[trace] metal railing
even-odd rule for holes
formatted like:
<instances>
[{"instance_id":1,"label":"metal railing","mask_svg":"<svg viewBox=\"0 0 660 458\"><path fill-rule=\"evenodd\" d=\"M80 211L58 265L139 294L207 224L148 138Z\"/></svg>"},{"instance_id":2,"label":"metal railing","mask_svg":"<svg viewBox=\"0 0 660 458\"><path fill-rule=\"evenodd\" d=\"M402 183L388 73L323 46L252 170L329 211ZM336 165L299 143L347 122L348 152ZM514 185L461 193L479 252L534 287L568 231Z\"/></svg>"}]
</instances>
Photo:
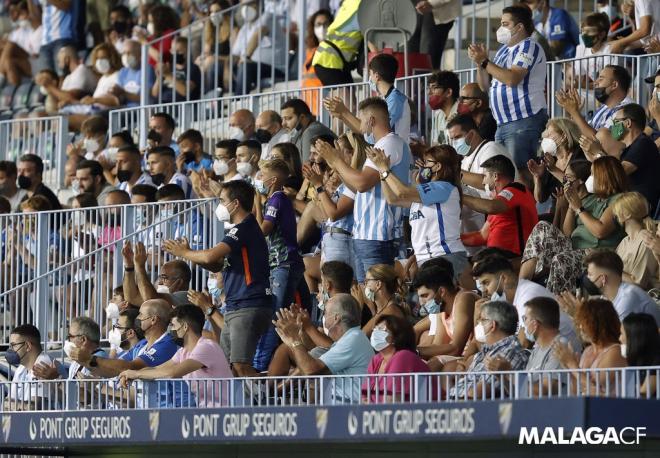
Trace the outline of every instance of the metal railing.
<instances>
[{"instance_id":1,"label":"metal railing","mask_svg":"<svg viewBox=\"0 0 660 458\"><path fill-rule=\"evenodd\" d=\"M409 404L498 400L545 399L592 397L643 399L660 399L660 390L657 385L660 366L605 369L483 372L477 373L380 374L376 375L242 378L135 381L125 386L118 379L37 381L27 382L3 382L0 386L6 397L3 406L3 412L25 410L62 410L67 411L109 409L164 409L187 408L362 405L377 404ZM453 388L466 380L479 388L457 396Z\"/></svg>"},{"instance_id":2,"label":"metal railing","mask_svg":"<svg viewBox=\"0 0 660 458\"><path fill-rule=\"evenodd\" d=\"M147 105L151 99L160 104L163 100L163 91L171 91L171 87L161 87L157 94L152 94L145 69L152 63L158 69L169 59L170 53L169 43L179 38L187 39L186 54L180 71L185 81L185 91L173 94L178 101L186 101L222 95L223 91L235 94L246 94L255 89L259 93L263 87L274 86L276 82L288 83L297 79L302 73L305 58L306 6L303 1L301 16L304 20L298 20L292 17L292 1L256 0L248 5L258 9L254 26L245 26L241 10L245 3L238 4L221 11L215 12L184 27L153 39L142 47L142 66L141 105ZM250 37L245 33L235 33L244 27L246 31L257 34L257 46L251 56L245 55ZM197 87L191 87L189 76L194 65L200 69L201 77ZM221 47L221 27L228 27L230 32L226 40L229 52ZM295 21L298 32L298 43L293 43L289 34ZM248 79L249 72L254 72L256 79L252 88ZM172 64L171 69L173 81L177 76L177 69ZM255 61L268 66L263 68L260 64L254 69L249 68Z\"/></svg>"},{"instance_id":3,"label":"metal railing","mask_svg":"<svg viewBox=\"0 0 660 458\"><path fill-rule=\"evenodd\" d=\"M0 121L0 160L16 161L22 155L28 153L35 154L42 158L44 164L43 181L48 185L54 187L63 187L65 174L64 167L66 160L66 148L69 142L68 123L68 118L64 116L53 116L49 117L16 119Z\"/></svg>"},{"instance_id":4,"label":"metal railing","mask_svg":"<svg viewBox=\"0 0 660 458\"><path fill-rule=\"evenodd\" d=\"M61 344L66 337L67 322L75 316L90 316L101 324L103 338L111 329L104 309L113 297L113 289L122 284L123 272L122 248L125 242L143 242L147 251L147 271L153 282L157 277L160 267L173 258L161 249L162 240L187 237L193 249L205 249L217 245L223 234L223 226L214 216L216 200L208 199L105 207L22 214L0 215L0 226L2 230L2 262L0 272L0 307L2 311L0 318L0 344L8 344L10 329L20 324L33 323L39 328L45 347ZM202 291L205 287L208 272L193 264L191 288Z\"/></svg>"}]
</instances>

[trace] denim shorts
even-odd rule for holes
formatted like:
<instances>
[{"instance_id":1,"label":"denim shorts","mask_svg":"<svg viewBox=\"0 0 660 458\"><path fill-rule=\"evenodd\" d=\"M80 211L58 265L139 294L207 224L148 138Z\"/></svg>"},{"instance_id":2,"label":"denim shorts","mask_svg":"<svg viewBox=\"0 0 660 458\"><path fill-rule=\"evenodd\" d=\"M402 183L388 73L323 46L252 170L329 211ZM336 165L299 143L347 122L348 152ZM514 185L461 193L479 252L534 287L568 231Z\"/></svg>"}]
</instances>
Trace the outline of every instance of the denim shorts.
<instances>
[{"instance_id":1,"label":"denim shorts","mask_svg":"<svg viewBox=\"0 0 660 458\"><path fill-rule=\"evenodd\" d=\"M541 135L545 128L548 118L545 108L533 116L499 125L496 130L495 141L505 146L510 153L517 169L527 169L527 162L531 159L536 158L541 139Z\"/></svg>"},{"instance_id":2,"label":"denim shorts","mask_svg":"<svg viewBox=\"0 0 660 458\"><path fill-rule=\"evenodd\" d=\"M394 265L395 251L394 241L360 240L354 238L353 243L355 266L355 275L358 282L363 283L366 276L366 271L372 266L376 264L383 264Z\"/></svg>"},{"instance_id":3,"label":"denim shorts","mask_svg":"<svg viewBox=\"0 0 660 458\"><path fill-rule=\"evenodd\" d=\"M321 259L321 263L332 261L341 261L353 267L354 263L353 256L353 237L347 234L326 232L323 236L322 242Z\"/></svg>"},{"instance_id":4,"label":"denim shorts","mask_svg":"<svg viewBox=\"0 0 660 458\"><path fill-rule=\"evenodd\" d=\"M461 274L469 264L467 253L465 251L461 252L447 254L440 256L444 259L450 262L452 265L454 275L453 277L455 282L458 282L459 278ZM424 263L429 261L434 258L430 258L418 263L418 267L421 267Z\"/></svg>"}]
</instances>

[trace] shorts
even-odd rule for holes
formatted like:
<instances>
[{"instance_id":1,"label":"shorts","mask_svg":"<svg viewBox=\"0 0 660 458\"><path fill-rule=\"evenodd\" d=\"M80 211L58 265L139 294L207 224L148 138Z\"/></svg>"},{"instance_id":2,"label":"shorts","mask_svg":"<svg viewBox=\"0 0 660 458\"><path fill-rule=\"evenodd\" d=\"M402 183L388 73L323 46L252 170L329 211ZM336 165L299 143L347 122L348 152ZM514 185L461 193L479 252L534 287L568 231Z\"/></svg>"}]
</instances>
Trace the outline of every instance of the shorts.
<instances>
[{"instance_id":1,"label":"shorts","mask_svg":"<svg viewBox=\"0 0 660 458\"><path fill-rule=\"evenodd\" d=\"M394 265L395 251L394 240L386 241L368 240L354 239L353 242L355 269L355 274L356 278L359 283L364 283L367 270L372 266L376 264L381 264Z\"/></svg>"},{"instance_id":2,"label":"shorts","mask_svg":"<svg viewBox=\"0 0 660 458\"><path fill-rule=\"evenodd\" d=\"M221 346L230 364L241 363L252 364L258 342L260 338L267 330L271 322L273 311L271 307L250 307L228 312L224 315L225 325L221 334Z\"/></svg>"},{"instance_id":3,"label":"shorts","mask_svg":"<svg viewBox=\"0 0 660 458\"><path fill-rule=\"evenodd\" d=\"M330 261L340 261L352 266L354 265L353 256L353 240L351 235L346 234L325 232L322 240L321 263Z\"/></svg>"}]
</instances>

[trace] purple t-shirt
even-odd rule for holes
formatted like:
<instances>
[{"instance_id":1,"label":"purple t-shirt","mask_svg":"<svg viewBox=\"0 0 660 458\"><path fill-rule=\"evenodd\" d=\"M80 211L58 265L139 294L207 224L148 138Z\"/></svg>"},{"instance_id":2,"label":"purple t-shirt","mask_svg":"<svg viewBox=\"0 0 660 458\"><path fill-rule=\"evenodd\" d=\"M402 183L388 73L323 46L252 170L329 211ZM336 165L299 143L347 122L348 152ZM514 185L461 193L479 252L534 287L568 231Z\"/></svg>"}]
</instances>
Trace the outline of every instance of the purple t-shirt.
<instances>
[{"instance_id":1,"label":"purple t-shirt","mask_svg":"<svg viewBox=\"0 0 660 458\"><path fill-rule=\"evenodd\" d=\"M380 352L375 354L368 367L367 373L374 376L364 381L362 388L363 395L369 394L370 402L384 402L384 396L390 396L397 400L402 398L408 400L410 396L412 377L385 376L388 374L427 373L429 369L425 361L412 351L405 349L396 352L386 364L383 374L378 375L380 367L383 362L383 357Z\"/></svg>"},{"instance_id":2,"label":"purple t-shirt","mask_svg":"<svg viewBox=\"0 0 660 458\"><path fill-rule=\"evenodd\" d=\"M186 360L193 360L202 364L202 368L187 374L182 377L187 380L191 390L196 397L198 407L216 407L227 406L227 395L229 388L230 381L195 381L195 379L222 378L232 378L233 375L224 353L219 345L210 339L201 337L192 351L188 352L182 347L173 355L172 362L181 363Z\"/></svg>"},{"instance_id":3,"label":"purple t-shirt","mask_svg":"<svg viewBox=\"0 0 660 458\"><path fill-rule=\"evenodd\" d=\"M272 269L286 262L290 264L302 262L297 243L297 235L295 211L292 203L286 195L281 191L276 191L268 200L264 208L264 220L272 222L274 226L272 231L266 238L269 250L269 264Z\"/></svg>"}]
</instances>

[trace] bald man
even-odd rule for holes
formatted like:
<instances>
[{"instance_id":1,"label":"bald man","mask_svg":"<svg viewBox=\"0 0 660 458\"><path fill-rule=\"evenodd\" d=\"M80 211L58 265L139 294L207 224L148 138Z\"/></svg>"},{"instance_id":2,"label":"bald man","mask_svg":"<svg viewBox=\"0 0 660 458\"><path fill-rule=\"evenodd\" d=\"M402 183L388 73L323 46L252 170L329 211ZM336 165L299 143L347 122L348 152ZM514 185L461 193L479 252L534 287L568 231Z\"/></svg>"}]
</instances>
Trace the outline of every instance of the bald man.
<instances>
[{"instance_id":1,"label":"bald man","mask_svg":"<svg viewBox=\"0 0 660 458\"><path fill-rule=\"evenodd\" d=\"M145 338L123 354L117 359L104 358L93 355L86 349L76 348L71 350L71 358L89 370L95 377L115 377L125 370L139 370L145 367L154 367L162 364L170 360L178 348L167 331L173 306L163 299L146 300L141 306L135 322L144 333Z\"/></svg>"},{"instance_id":2,"label":"bald man","mask_svg":"<svg viewBox=\"0 0 660 458\"><path fill-rule=\"evenodd\" d=\"M241 142L252 139L256 140L255 131L255 118L252 112L246 109L240 109L231 114L228 124L229 127L228 138L237 140Z\"/></svg>"},{"instance_id":3,"label":"bald man","mask_svg":"<svg viewBox=\"0 0 660 458\"><path fill-rule=\"evenodd\" d=\"M483 140L494 141L497 125L492 114L489 104L488 94L482 91L477 83L467 83L461 88L458 102L459 102L457 110L459 114L468 114L472 116L478 127L479 133Z\"/></svg>"},{"instance_id":4,"label":"bald man","mask_svg":"<svg viewBox=\"0 0 660 458\"><path fill-rule=\"evenodd\" d=\"M257 116L255 125L256 129L255 135L257 139L262 145L262 149L261 160L270 159L272 147L280 143L289 142L290 139L288 130L283 129L281 116L275 111L271 110L266 110Z\"/></svg>"}]
</instances>

